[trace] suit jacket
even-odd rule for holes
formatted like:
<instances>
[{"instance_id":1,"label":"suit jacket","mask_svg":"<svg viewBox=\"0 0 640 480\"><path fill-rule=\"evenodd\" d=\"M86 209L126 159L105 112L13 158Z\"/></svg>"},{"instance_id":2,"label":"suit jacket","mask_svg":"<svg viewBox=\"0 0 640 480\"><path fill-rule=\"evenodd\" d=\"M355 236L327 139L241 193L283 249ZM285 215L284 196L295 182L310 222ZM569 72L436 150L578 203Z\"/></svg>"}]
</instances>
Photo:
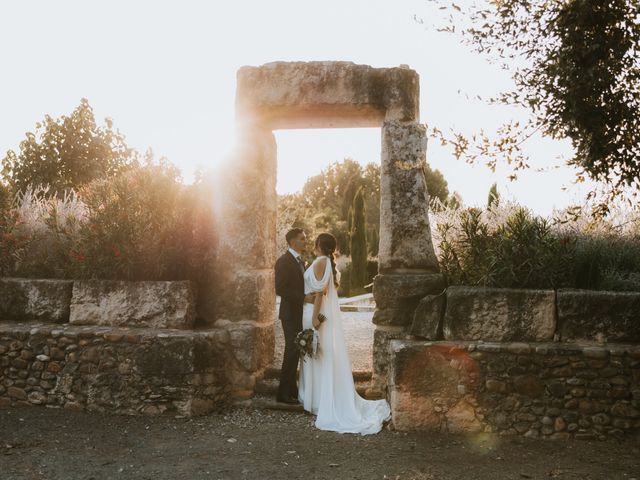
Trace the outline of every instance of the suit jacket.
<instances>
[{"instance_id":1,"label":"suit jacket","mask_svg":"<svg viewBox=\"0 0 640 480\"><path fill-rule=\"evenodd\" d=\"M281 297L279 313L279 318L284 321L301 321L304 301L304 278L298 262L291 253L288 251L277 259L275 266L275 282L276 294Z\"/></svg>"}]
</instances>

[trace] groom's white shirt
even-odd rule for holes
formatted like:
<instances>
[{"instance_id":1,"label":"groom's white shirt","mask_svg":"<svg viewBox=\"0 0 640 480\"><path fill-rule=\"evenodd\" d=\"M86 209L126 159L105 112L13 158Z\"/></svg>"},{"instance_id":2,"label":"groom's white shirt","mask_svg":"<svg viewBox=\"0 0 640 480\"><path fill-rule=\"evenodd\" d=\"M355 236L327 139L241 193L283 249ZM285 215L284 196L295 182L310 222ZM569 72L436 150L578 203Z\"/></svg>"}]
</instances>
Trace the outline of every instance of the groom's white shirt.
<instances>
[{"instance_id":1,"label":"groom's white shirt","mask_svg":"<svg viewBox=\"0 0 640 480\"><path fill-rule=\"evenodd\" d=\"M289 246L288 250L294 257L297 260L300 256L300 254L296 251L290 247Z\"/></svg>"}]
</instances>

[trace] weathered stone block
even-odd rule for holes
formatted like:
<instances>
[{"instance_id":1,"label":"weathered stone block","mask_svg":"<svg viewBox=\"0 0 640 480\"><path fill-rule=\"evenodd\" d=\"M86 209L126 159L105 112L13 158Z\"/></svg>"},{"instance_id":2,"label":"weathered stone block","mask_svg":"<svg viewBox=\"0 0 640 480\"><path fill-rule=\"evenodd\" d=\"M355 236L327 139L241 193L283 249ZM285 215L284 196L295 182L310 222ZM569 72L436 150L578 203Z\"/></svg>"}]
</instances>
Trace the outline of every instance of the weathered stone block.
<instances>
[{"instance_id":1,"label":"weathered stone block","mask_svg":"<svg viewBox=\"0 0 640 480\"><path fill-rule=\"evenodd\" d=\"M476 411L476 402L473 397L479 386L476 380L479 370L477 363L471 359L465 350L445 343L392 340L389 347L390 353L389 384L393 423L397 430L424 430L458 432L476 432L482 430L484 426Z\"/></svg>"},{"instance_id":2,"label":"weathered stone block","mask_svg":"<svg viewBox=\"0 0 640 480\"><path fill-rule=\"evenodd\" d=\"M222 292L217 292L218 317L230 320L246 320L273 323L275 316L275 280L274 269L239 271L233 272L224 287Z\"/></svg>"},{"instance_id":3,"label":"weathered stone block","mask_svg":"<svg viewBox=\"0 0 640 480\"><path fill-rule=\"evenodd\" d=\"M306 128L379 127L384 120L417 121L419 116L419 79L416 72L408 68L378 68L341 61L314 61L310 62L273 62L258 67L248 66L242 67L237 74L236 107L239 116L259 118L269 128Z\"/></svg>"},{"instance_id":4,"label":"weathered stone block","mask_svg":"<svg viewBox=\"0 0 640 480\"><path fill-rule=\"evenodd\" d=\"M393 326L400 326L409 325L412 318L413 308L400 307L402 308L386 308L382 309L378 308L374 311L372 322L376 325Z\"/></svg>"},{"instance_id":5,"label":"weathered stone block","mask_svg":"<svg viewBox=\"0 0 640 480\"><path fill-rule=\"evenodd\" d=\"M442 336L442 323L446 306L446 295L443 293L439 295L428 295L421 300L415 310L409 332L410 334L430 340L439 340Z\"/></svg>"},{"instance_id":6,"label":"weathered stone block","mask_svg":"<svg viewBox=\"0 0 640 480\"><path fill-rule=\"evenodd\" d=\"M444 338L448 340L478 340L503 342L514 341L552 341L556 326L555 295L554 290L537 290L509 289L450 286L447 290L446 308L443 325Z\"/></svg>"},{"instance_id":7,"label":"weathered stone block","mask_svg":"<svg viewBox=\"0 0 640 480\"><path fill-rule=\"evenodd\" d=\"M277 196L276 191L276 147L275 138L272 131L264 126L249 122L240 124L237 133L237 149L220 173L216 183L216 191L213 195L216 203L216 222L218 230L219 241L216 270L218 296L227 295L225 288L228 282L237 271L250 271L262 269L272 269L275 262Z\"/></svg>"},{"instance_id":8,"label":"weathered stone block","mask_svg":"<svg viewBox=\"0 0 640 480\"><path fill-rule=\"evenodd\" d=\"M379 274L374 278L373 295L376 302L376 307L382 309L402 307L408 301L417 301L426 295L431 294L441 294L445 288L445 282L443 274L415 273L407 273L405 274Z\"/></svg>"},{"instance_id":9,"label":"weathered stone block","mask_svg":"<svg viewBox=\"0 0 640 480\"><path fill-rule=\"evenodd\" d=\"M138 281L96 280L80 280L74 282L71 300L69 323L79 325L97 325L187 329L193 327L195 319L195 295L191 281Z\"/></svg>"},{"instance_id":10,"label":"weathered stone block","mask_svg":"<svg viewBox=\"0 0 640 480\"><path fill-rule=\"evenodd\" d=\"M381 273L396 269L416 268L435 273L439 271L438 261L433 246L428 213L429 195L427 190L425 174L426 136L425 126L418 124L404 124L400 122L385 122L382 129L382 146L380 200L380 218L379 268Z\"/></svg>"},{"instance_id":11,"label":"weathered stone block","mask_svg":"<svg viewBox=\"0 0 640 480\"><path fill-rule=\"evenodd\" d=\"M160 338L151 344L137 350L133 359L134 371L138 372L143 375L173 375L186 374L193 371L194 358L192 341L190 338L172 337ZM88 360L88 355L83 355L82 360ZM100 352L95 348L96 354Z\"/></svg>"},{"instance_id":12,"label":"weathered stone block","mask_svg":"<svg viewBox=\"0 0 640 480\"><path fill-rule=\"evenodd\" d=\"M394 326L377 326L374 332L373 351L372 368L373 366L372 379L372 388L380 394L386 390L387 384L387 371L389 363L389 358L390 354L388 348L390 340L401 338L405 337L404 327Z\"/></svg>"},{"instance_id":13,"label":"weathered stone block","mask_svg":"<svg viewBox=\"0 0 640 480\"><path fill-rule=\"evenodd\" d=\"M430 397L420 396L414 396L410 392L395 388L391 388L389 395L389 400L392 413L392 422L396 430L401 431L440 431L443 420L442 415L435 411L436 406Z\"/></svg>"},{"instance_id":14,"label":"weathered stone block","mask_svg":"<svg viewBox=\"0 0 640 480\"><path fill-rule=\"evenodd\" d=\"M640 292L619 292L570 289L559 289L557 293L558 329L562 341L588 341L634 343L640 342Z\"/></svg>"},{"instance_id":15,"label":"weathered stone block","mask_svg":"<svg viewBox=\"0 0 640 480\"><path fill-rule=\"evenodd\" d=\"M0 278L0 318L6 320L34 320L61 323L69 321L70 302L72 292L73 280L43 279L32 279L12 277Z\"/></svg>"},{"instance_id":16,"label":"weathered stone block","mask_svg":"<svg viewBox=\"0 0 640 480\"><path fill-rule=\"evenodd\" d=\"M254 322L240 322L227 325L230 337L230 343L233 354L238 362L247 372L254 372L264 368L271 364L273 360L275 345L275 336L272 324L257 324Z\"/></svg>"}]
</instances>

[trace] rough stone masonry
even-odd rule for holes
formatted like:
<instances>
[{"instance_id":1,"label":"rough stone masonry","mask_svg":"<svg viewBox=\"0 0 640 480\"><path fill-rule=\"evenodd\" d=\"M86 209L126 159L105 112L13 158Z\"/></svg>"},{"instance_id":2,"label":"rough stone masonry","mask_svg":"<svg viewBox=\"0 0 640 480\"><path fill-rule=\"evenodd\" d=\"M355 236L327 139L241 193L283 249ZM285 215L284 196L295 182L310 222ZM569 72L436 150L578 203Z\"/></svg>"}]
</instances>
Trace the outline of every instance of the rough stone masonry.
<instances>
[{"instance_id":1,"label":"rough stone masonry","mask_svg":"<svg viewBox=\"0 0 640 480\"><path fill-rule=\"evenodd\" d=\"M408 67L378 68L346 62L274 62L257 67L244 66L237 73L236 122L241 141L237 154L229 161L227 174L222 176L219 195L222 199L220 217L222 258L233 259L229 264L219 264L220 306L217 321L244 322L259 329L274 322L274 309L271 301L274 291L273 268L276 244L284 240L275 238L277 196L275 189L277 151L273 134L274 129L380 127L382 144L380 245L379 258L380 271L373 291L378 303L374 351L373 378L374 393L384 394L386 379L386 349L389 340L403 335L400 319L411 307L416 290L419 294L440 293L444 285L432 244L428 213L428 195L425 178L426 144L425 126L419 123L419 76ZM391 295L396 298L394 305L382 306L382 297ZM247 301L236 301L247 290Z\"/></svg>"}]
</instances>

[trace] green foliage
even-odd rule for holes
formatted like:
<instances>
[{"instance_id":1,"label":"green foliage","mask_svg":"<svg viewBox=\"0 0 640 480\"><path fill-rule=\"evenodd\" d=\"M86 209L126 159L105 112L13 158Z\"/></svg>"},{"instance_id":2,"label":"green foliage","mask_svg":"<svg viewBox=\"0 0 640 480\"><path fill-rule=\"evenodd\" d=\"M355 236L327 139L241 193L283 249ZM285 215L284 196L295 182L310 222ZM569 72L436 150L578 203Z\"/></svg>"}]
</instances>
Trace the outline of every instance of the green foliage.
<instances>
[{"instance_id":1,"label":"green foliage","mask_svg":"<svg viewBox=\"0 0 640 480\"><path fill-rule=\"evenodd\" d=\"M640 235L595 234L577 238L574 259L574 265L575 287L580 288L585 288L601 290L628 291L640 291Z\"/></svg>"},{"instance_id":2,"label":"green foliage","mask_svg":"<svg viewBox=\"0 0 640 480\"><path fill-rule=\"evenodd\" d=\"M350 286L351 282L352 262L348 262L340 271L340 284L338 290L338 295L342 297L348 297L361 294L367 291L371 292L371 287L351 290ZM372 284L374 278L378 273L378 261L372 258L368 258L366 266L366 276L365 287Z\"/></svg>"},{"instance_id":3,"label":"green foliage","mask_svg":"<svg viewBox=\"0 0 640 480\"><path fill-rule=\"evenodd\" d=\"M372 162L364 166L347 157L341 162L334 163L319 174L309 178L300 193L279 196L278 205L278 219L287 218L287 225L283 225L277 231L282 232L293 226L303 228L311 238L324 231L332 233L337 238L339 252L350 256L349 239L350 226L349 213L356 191L362 187L366 193L365 198L366 221L370 233L368 237L370 250L369 254L375 256L378 250L378 234L380 222L380 166ZM439 198L444 202L449 193L446 181L440 172L427 166L425 173L430 197ZM293 218L289 219L290 214Z\"/></svg>"},{"instance_id":4,"label":"green foliage","mask_svg":"<svg viewBox=\"0 0 640 480\"><path fill-rule=\"evenodd\" d=\"M636 234L594 233L555 231L546 219L534 215L520 206L499 224L491 226L482 218L483 211L475 207L461 210L459 225L455 226L449 222L438 223L436 227L441 240L438 246L440 267L450 284L474 285L507 288L579 288L599 290L640 290L640 236Z\"/></svg>"},{"instance_id":5,"label":"green foliage","mask_svg":"<svg viewBox=\"0 0 640 480\"><path fill-rule=\"evenodd\" d=\"M278 215L283 217L284 211L294 211L294 218L291 226L304 228L308 235L312 238L323 231L330 232L337 238L338 249L342 254L349 255L349 210L356 192L360 187L364 187L368 193L365 199L367 214L367 223L372 227L379 228L379 204L380 170L378 165L373 163L363 166L354 160L347 158L340 162L334 163L319 174L309 178L300 193L280 196L278 207Z\"/></svg>"},{"instance_id":6,"label":"green foliage","mask_svg":"<svg viewBox=\"0 0 640 480\"><path fill-rule=\"evenodd\" d=\"M425 169L425 177L428 194L430 199L437 198L444 202L449 195L448 184L443 175L439 170L432 169L429 164L426 164Z\"/></svg>"},{"instance_id":7,"label":"green foliage","mask_svg":"<svg viewBox=\"0 0 640 480\"><path fill-rule=\"evenodd\" d=\"M350 295L351 273L351 262L348 262L340 271L340 283L338 289L338 295L341 297L348 297L352 295Z\"/></svg>"},{"instance_id":8,"label":"green foliage","mask_svg":"<svg viewBox=\"0 0 640 480\"><path fill-rule=\"evenodd\" d=\"M50 195L63 194L65 190L77 188L95 179L113 176L136 164L138 154L125 144L123 135L113 128L111 120L107 119L104 126L97 126L91 106L84 97L71 115L55 119L46 114L44 121L37 123L35 133L28 132L25 139L20 143L19 154L10 149L2 160L2 176L14 193L24 191L29 185L38 186L48 186Z\"/></svg>"},{"instance_id":9,"label":"green foliage","mask_svg":"<svg viewBox=\"0 0 640 480\"><path fill-rule=\"evenodd\" d=\"M349 236L350 240L351 264L350 289L352 293L362 291L366 281L367 273L367 240L366 235L367 231L366 220L366 210L364 196L364 191L361 186L357 191L353 200L353 204L350 212L351 222L351 228Z\"/></svg>"},{"instance_id":10,"label":"green foliage","mask_svg":"<svg viewBox=\"0 0 640 480\"><path fill-rule=\"evenodd\" d=\"M81 192L90 212L81 232L81 241L76 247L77 255L82 255L84 261L78 261L78 256L70 258L77 276L84 277L91 275L102 278L147 279L182 279L196 277L203 273L202 268L213 261L213 213L207 203L207 195L201 185L185 186L178 181L178 171L168 163L147 164L141 168L129 171L112 179L95 182Z\"/></svg>"},{"instance_id":11,"label":"green foliage","mask_svg":"<svg viewBox=\"0 0 640 480\"><path fill-rule=\"evenodd\" d=\"M367 235L367 243L369 251L369 255L372 257L377 257L379 249L379 228L373 227L374 228L369 227Z\"/></svg>"},{"instance_id":12,"label":"green foliage","mask_svg":"<svg viewBox=\"0 0 640 480\"><path fill-rule=\"evenodd\" d=\"M128 169L117 175L94 180L61 199L55 195L40 194L34 197L23 195L11 211L14 217L19 217L21 212L30 213L31 220L18 219L8 229L14 244L0 243L3 253L9 249L12 260L2 264L4 275L47 278L91 278L137 280L171 280L192 279L197 285L209 278L215 255L216 238L210 201L211 186L203 181L186 186L179 182L179 172L175 167L162 159L158 162L147 156L144 165Z\"/></svg>"},{"instance_id":13,"label":"green foliage","mask_svg":"<svg viewBox=\"0 0 640 480\"><path fill-rule=\"evenodd\" d=\"M446 208L449 208L454 210L459 209L462 205L462 199L461 195L457 192L455 192L449 196L443 203L442 206ZM434 202L435 205L438 205L438 202Z\"/></svg>"},{"instance_id":14,"label":"green foliage","mask_svg":"<svg viewBox=\"0 0 640 480\"><path fill-rule=\"evenodd\" d=\"M14 268L15 264L19 259L24 247L30 240L30 235L24 232L19 229L20 224L25 222L20 220L18 212L12 208L12 203L8 187L0 184L0 267L0 276L12 276L14 272Z\"/></svg>"},{"instance_id":15,"label":"green foliage","mask_svg":"<svg viewBox=\"0 0 640 480\"><path fill-rule=\"evenodd\" d=\"M366 287L372 283L374 278L378 273L379 266L377 258L369 258L367 261L367 276L365 286ZM371 286L367 290L371 291Z\"/></svg>"},{"instance_id":16,"label":"green foliage","mask_svg":"<svg viewBox=\"0 0 640 480\"><path fill-rule=\"evenodd\" d=\"M488 196L487 205L487 209L491 209L493 206L497 206L499 202L500 196L497 189L497 184L493 183L490 189Z\"/></svg>"},{"instance_id":17,"label":"green foliage","mask_svg":"<svg viewBox=\"0 0 640 480\"><path fill-rule=\"evenodd\" d=\"M512 73L515 89L501 94L490 102L522 106L530 110L530 119L522 125L518 122L509 122L500 129L496 140L492 140L483 132L470 139L459 133L448 138L435 128L432 134L453 146L456 156L464 156L468 162L489 158L488 165L495 171L496 158L503 157L517 170L528 168L528 157L520 150L523 143L538 131L553 138L570 138L575 154L567 163L578 168L576 181L583 181L586 175L609 189L599 207L593 210L594 216L606 216L611 199L623 194L624 186L633 186L635 196L640 185L640 29L640 2L633 0L592 1L588 0L509 0L476 2L465 7L439 0L435 0L450 14L445 31L461 31L463 39L477 51L486 54ZM591 200L599 193L593 189L587 196Z\"/></svg>"},{"instance_id":18,"label":"green foliage","mask_svg":"<svg viewBox=\"0 0 640 480\"><path fill-rule=\"evenodd\" d=\"M0 214L7 211L10 207L12 200L12 193L9 187L0 180Z\"/></svg>"}]
</instances>

